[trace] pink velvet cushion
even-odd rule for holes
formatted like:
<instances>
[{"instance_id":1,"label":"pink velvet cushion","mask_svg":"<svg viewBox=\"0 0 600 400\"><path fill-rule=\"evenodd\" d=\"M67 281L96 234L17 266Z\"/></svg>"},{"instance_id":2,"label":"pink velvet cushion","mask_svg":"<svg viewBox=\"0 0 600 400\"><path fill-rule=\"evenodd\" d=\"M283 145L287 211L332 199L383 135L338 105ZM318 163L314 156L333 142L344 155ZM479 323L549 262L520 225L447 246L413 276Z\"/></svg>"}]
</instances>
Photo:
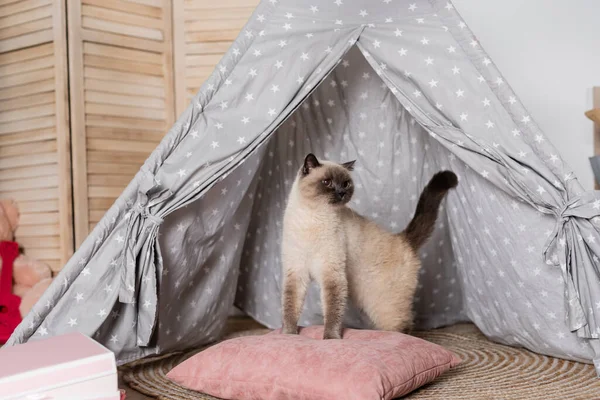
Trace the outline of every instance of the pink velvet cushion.
<instances>
[{"instance_id":1,"label":"pink velvet cushion","mask_svg":"<svg viewBox=\"0 0 600 400\"><path fill-rule=\"evenodd\" d=\"M184 387L224 399L247 400L323 400L342 399L349 400L392 399L410 392L434 379L461 361L457 356L440 346L412 336L393 332L345 329L342 340L322 340L323 326L301 328L300 335L285 335L275 331L265 335L234 338L208 348L183 362L168 373L168 378Z\"/></svg>"}]
</instances>

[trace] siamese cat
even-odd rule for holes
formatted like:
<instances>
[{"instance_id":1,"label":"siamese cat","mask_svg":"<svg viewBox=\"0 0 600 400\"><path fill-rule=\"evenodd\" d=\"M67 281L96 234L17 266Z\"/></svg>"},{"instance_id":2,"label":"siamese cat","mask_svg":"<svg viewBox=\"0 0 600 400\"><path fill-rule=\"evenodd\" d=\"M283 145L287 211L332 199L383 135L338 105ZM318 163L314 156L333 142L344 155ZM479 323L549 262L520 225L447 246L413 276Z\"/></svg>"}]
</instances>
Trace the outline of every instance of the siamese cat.
<instances>
[{"instance_id":1,"label":"siamese cat","mask_svg":"<svg viewBox=\"0 0 600 400\"><path fill-rule=\"evenodd\" d=\"M404 231L397 234L390 233L346 206L355 192L351 172L355 161L340 164L328 161L320 161L312 154L308 154L294 181L285 210L283 226L282 256L284 277L283 296L283 333L294 334L298 332L298 321L302 310L307 288L311 280L316 280L320 286L325 328L323 339L342 339L342 321L349 298L370 317L376 329L403 332L412 329L413 317L412 304L418 281L418 274L421 264L417 252L433 232L440 204L447 192L458 185L458 178L451 170L436 173L421 193L414 216Z\"/></svg>"}]
</instances>

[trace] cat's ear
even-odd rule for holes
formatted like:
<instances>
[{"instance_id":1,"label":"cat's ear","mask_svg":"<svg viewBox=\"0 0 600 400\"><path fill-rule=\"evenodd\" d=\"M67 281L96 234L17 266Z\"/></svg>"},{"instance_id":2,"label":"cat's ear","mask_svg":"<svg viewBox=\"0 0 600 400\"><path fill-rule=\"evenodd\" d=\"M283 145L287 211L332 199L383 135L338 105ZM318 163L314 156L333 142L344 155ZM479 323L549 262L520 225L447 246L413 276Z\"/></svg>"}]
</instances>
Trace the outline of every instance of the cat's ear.
<instances>
[{"instance_id":1,"label":"cat's ear","mask_svg":"<svg viewBox=\"0 0 600 400\"><path fill-rule=\"evenodd\" d=\"M308 175L312 169L319 167L321 165L318 160L314 154L310 153L305 158L302 171L304 175Z\"/></svg>"},{"instance_id":2,"label":"cat's ear","mask_svg":"<svg viewBox=\"0 0 600 400\"><path fill-rule=\"evenodd\" d=\"M354 169L354 165L356 161L357 160L353 160L342 164L343 167L350 171L353 171Z\"/></svg>"}]
</instances>

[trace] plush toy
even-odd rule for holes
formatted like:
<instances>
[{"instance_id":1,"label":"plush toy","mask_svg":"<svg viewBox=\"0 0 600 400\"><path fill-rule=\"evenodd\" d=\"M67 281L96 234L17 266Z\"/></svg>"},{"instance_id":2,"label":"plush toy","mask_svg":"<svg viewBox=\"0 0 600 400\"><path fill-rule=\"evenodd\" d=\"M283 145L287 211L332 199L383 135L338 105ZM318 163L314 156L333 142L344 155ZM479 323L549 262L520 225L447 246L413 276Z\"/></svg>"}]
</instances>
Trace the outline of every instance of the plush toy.
<instances>
[{"instance_id":1,"label":"plush toy","mask_svg":"<svg viewBox=\"0 0 600 400\"><path fill-rule=\"evenodd\" d=\"M22 298L19 308L22 318L28 313L41 297L45 290L49 287L53 280L52 278L45 278L37 283L28 291L25 294Z\"/></svg>"},{"instance_id":2,"label":"plush toy","mask_svg":"<svg viewBox=\"0 0 600 400\"><path fill-rule=\"evenodd\" d=\"M8 199L2 199L0 202L0 241L12 241L14 238L14 233L18 225L20 216L18 207L14 200Z\"/></svg>"},{"instance_id":3,"label":"plush toy","mask_svg":"<svg viewBox=\"0 0 600 400\"><path fill-rule=\"evenodd\" d=\"M13 277L15 284L23 285L31 288L39 282L52 276L52 271L48 265L38 260L36 260L28 256L21 254L14 262Z\"/></svg>"},{"instance_id":4,"label":"plush toy","mask_svg":"<svg viewBox=\"0 0 600 400\"><path fill-rule=\"evenodd\" d=\"M52 281L52 271L48 265L29 256L21 254L14 260L13 267L13 280L12 293L22 298L19 310L22 317L26 315L41 296L42 294ZM20 213L16 203L12 200L4 199L0 199L0 242L5 241L13 241L15 231L18 226ZM0 257L0 272L2 268L2 261Z\"/></svg>"}]
</instances>

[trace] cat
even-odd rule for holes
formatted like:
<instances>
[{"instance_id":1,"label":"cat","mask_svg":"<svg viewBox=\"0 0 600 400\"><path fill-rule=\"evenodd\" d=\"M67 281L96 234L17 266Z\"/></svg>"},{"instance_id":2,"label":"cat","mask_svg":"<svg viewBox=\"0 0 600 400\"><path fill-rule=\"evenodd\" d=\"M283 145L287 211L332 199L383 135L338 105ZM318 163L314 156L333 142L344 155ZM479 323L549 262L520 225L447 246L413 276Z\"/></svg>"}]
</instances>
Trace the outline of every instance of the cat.
<instances>
[{"instance_id":1,"label":"cat","mask_svg":"<svg viewBox=\"0 0 600 400\"><path fill-rule=\"evenodd\" d=\"M414 216L404 231L397 234L390 233L346 206L354 194L354 185L351 175L355 161L340 164L328 161L320 161L312 153L307 155L297 175L290 191L284 215L282 249L283 277L282 303L283 311L283 333L298 334L298 323L309 283L315 279L320 286L324 320L324 330L323 339L340 339L342 335L342 321L349 298L369 316L375 328L381 330L405 332L412 328L413 320L412 304L418 281L418 274L421 264L417 251L426 241L433 231L440 204L447 192L458 185L458 177L451 171L438 172L431 179L420 196Z\"/></svg>"}]
</instances>

